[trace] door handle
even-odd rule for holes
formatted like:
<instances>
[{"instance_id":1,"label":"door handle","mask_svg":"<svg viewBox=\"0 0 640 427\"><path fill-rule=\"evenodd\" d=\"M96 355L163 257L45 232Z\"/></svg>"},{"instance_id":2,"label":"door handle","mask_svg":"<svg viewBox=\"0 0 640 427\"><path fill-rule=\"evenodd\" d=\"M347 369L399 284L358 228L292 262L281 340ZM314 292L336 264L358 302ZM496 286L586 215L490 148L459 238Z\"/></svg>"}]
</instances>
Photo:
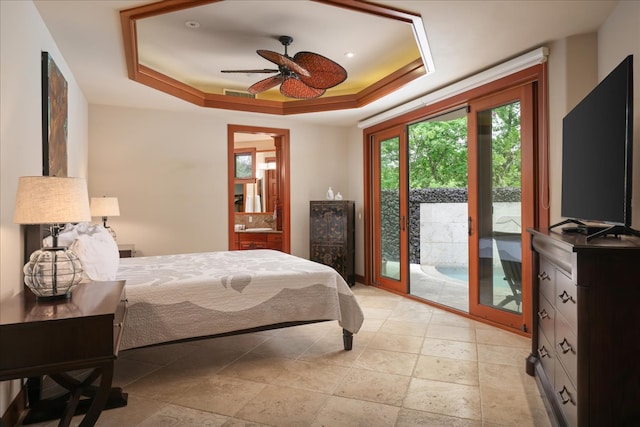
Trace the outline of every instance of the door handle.
<instances>
[{"instance_id":1,"label":"door handle","mask_svg":"<svg viewBox=\"0 0 640 427\"><path fill-rule=\"evenodd\" d=\"M472 217L469 216L468 219L468 235L471 236L472 234Z\"/></svg>"},{"instance_id":2,"label":"door handle","mask_svg":"<svg viewBox=\"0 0 640 427\"><path fill-rule=\"evenodd\" d=\"M403 216L401 218L401 230L404 231L406 230L406 218L407 217Z\"/></svg>"}]
</instances>

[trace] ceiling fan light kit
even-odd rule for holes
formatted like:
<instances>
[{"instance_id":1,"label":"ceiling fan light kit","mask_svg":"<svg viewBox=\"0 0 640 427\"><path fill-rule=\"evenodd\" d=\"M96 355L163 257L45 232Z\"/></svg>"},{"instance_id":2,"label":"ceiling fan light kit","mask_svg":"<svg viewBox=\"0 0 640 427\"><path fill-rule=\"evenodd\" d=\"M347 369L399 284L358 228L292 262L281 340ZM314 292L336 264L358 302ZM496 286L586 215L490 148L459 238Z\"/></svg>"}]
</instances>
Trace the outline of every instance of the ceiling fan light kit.
<instances>
[{"instance_id":1,"label":"ceiling fan light kit","mask_svg":"<svg viewBox=\"0 0 640 427\"><path fill-rule=\"evenodd\" d=\"M319 54L304 51L296 53L293 58L287 54L287 47L292 43L293 38L289 36L280 36L279 40L285 50L284 55L279 53L267 50L256 50L259 55L277 65L279 69L239 70L222 70L223 73L278 73L278 74L259 81L248 88L248 92L255 94L261 93L274 87L280 85L280 92L287 97L299 99L307 99L316 98L324 94L326 90L345 81L347 77L347 73L345 69L335 62Z\"/></svg>"}]
</instances>

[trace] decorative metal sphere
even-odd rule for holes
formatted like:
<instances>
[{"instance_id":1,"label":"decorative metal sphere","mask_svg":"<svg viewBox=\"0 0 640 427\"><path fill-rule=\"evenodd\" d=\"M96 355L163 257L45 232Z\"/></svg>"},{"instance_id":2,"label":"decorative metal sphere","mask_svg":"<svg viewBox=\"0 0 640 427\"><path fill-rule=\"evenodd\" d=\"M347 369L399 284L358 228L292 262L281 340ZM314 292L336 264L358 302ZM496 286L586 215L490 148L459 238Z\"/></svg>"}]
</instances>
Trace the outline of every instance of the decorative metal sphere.
<instances>
[{"instance_id":1,"label":"decorative metal sphere","mask_svg":"<svg viewBox=\"0 0 640 427\"><path fill-rule=\"evenodd\" d=\"M23 268L25 284L30 288L32 292L40 298L47 298L65 296L69 296L73 287L81 282L83 275L83 269L82 264L76 254L64 247L59 247L55 248L45 248L36 251L30 256L30 260Z\"/></svg>"}]
</instances>

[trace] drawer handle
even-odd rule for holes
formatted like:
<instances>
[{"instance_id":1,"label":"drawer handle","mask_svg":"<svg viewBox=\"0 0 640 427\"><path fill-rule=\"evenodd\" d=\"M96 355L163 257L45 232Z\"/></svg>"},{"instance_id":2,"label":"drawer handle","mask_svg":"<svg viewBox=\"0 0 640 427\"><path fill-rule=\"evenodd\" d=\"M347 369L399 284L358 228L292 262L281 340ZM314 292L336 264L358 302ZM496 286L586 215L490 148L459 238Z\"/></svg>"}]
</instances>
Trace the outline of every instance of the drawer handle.
<instances>
[{"instance_id":1,"label":"drawer handle","mask_svg":"<svg viewBox=\"0 0 640 427\"><path fill-rule=\"evenodd\" d=\"M568 389L564 385L562 389L559 393L561 399L561 403L564 405L568 403L570 403L575 404Z\"/></svg>"},{"instance_id":2,"label":"drawer handle","mask_svg":"<svg viewBox=\"0 0 640 427\"><path fill-rule=\"evenodd\" d=\"M538 279L541 280L550 280L550 276L545 272L544 271L539 274L538 275Z\"/></svg>"},{"instance_id":3,"label":"drawer handle","mask_svg":"<svg viewBox=\"0 0 640 427\"><path fill-rule=\"evenodd\" d=\"M562 303L566 303L570 301L575 303L575 302L574 298L570 295L568 294L566 290L564 290L562 294L559 295L560 300L561 298Z\"/></svg>"},{"instance_id":4,"label":"drawer handle","mask_svg":"<svg viewBox=\"0 0 640 427\"><path fill-rule=\"evenodd\" d=\"M559 346L564 354L569 353L567 352L571 351L573 352L573 348L566 338L564 338L562 342L559 343Z\"/></svg>"},{"instance_id":5,"label":"drawer handle","mask_svg":"<svg viewBox=\"0 0 640 427\"><path fill-rule=\"evenodd\" d=\"M123 322L119 322L119 323L114 324L114 327L121 328L122 328L123 324Z\"/></svg>"},{"instance_id":6,"label":"drawer handle","mask_svg":"<svg viewBox=\"0 0 640 427\"><path fill-rule=\"evenodd\" d=\"M548 357L549 357L549 355L548 351L544 345L538 349L538 353L541 358Z\"/></svg>"},{"instance_id":7,"label":"drawer handle","mask_svg":"<svg viewBox=\"0 0 640 427\"><path fill-rule=\"evenodd\" d=\"M547 312L546 313L546 309L542 309L542 310L538 312L538 315L540 319L550 318L549 317L549 316Z\"/></svg>"}]
</instances>

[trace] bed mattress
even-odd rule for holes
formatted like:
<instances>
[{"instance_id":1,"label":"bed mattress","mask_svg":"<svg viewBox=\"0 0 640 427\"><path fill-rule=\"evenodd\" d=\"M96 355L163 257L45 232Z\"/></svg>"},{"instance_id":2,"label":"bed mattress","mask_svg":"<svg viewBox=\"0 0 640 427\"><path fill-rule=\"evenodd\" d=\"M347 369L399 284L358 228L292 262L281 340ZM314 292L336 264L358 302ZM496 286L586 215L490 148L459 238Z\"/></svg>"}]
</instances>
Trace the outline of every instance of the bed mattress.
<instances>
[{"instance_id":1,"label":"bed mattress","mask_svg":"<svg viewBox=\"0 0 640 427\"><path fill-rule=\"evenodd\" d=\"M128 301L128 311L120 348L126 349L180 340L219 334L287 322L319 320L337 320L342 328L356 334L363 323L363 313L353 293L341 276L331 267L274 250L248 250L169 255L120 259L117 279L126 280L126 294Z\"/></svg>"}]
</instances>

